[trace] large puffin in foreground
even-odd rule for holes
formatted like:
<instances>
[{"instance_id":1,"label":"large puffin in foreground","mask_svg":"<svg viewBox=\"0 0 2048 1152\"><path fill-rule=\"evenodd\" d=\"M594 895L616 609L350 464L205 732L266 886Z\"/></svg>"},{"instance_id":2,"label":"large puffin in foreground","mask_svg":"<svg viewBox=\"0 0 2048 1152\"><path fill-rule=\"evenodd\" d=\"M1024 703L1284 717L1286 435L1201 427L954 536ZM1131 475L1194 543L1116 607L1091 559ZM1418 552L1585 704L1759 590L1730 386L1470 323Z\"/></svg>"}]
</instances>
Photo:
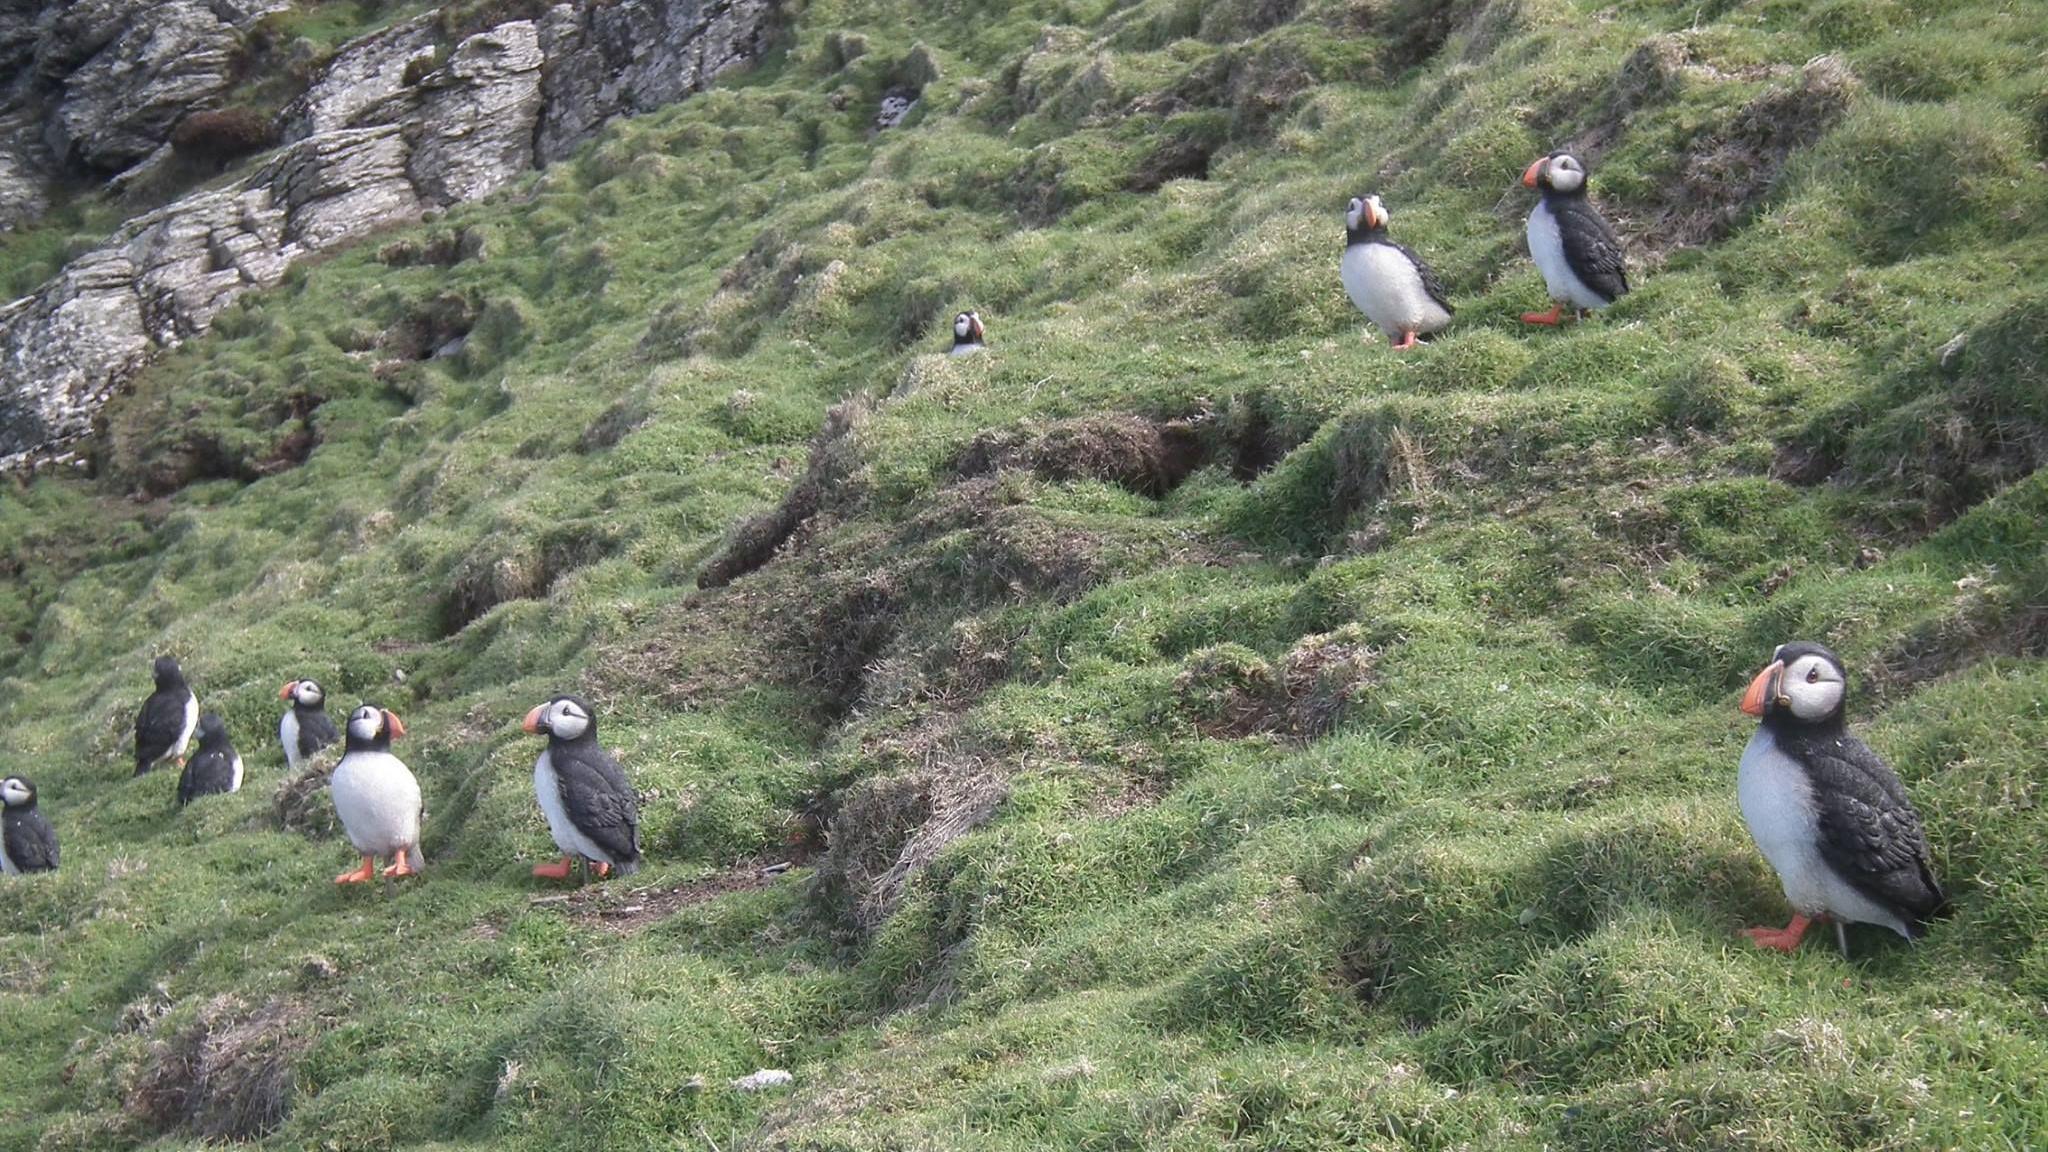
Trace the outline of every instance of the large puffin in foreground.
<instances>
[{"instance_id":1,"label":"large puffin in foreground","mask_svg":"<svg viewBox=\"0 0 2048 1152\"><path fill-rule=\"evenodd\" d=\"M20 776L9 776L0 781L0 874L11 875L57 870L59 862L59 845L54 831L38 809L36 791L32 783Z\"/></svg>"},{"instance_id":2,"label":"large puffin in foreground","mask_svg":"<svg viewBox=\"0 0 2048 1152\"><path fill-rule=\"evenodd\" d=\"M231 744L225 723L219 715L209 712L200 719L198 726L198 748L181 773L177 794L177 803L181 807L202 796L238 792L243 780L243 760Z\"/></svg>"},{"instance_id":3,"label":"large puffin in foreground","mask_svg":"<svg viewBox=\"0 0 2048 1152\"><path fill-rule=\"evenodd\" d=\"M1435 273L1412 251L1388 237L1390 218L1377 195L1351 199L1346 213L1347 239L1340 267L1340 277L1354 305L1385 333L1397 351L1414 347L1418 336L1432 334L1450 325L1453 310Z\"/></svg>"},{"instance_id":4,"label":"large puffin in foreground","mask_svg":"<svg viewBox=\"0 0 2048 1152\"><path fill-rule=\"evenodd\" d=\"M1927 920L1947 913L1947 900L1933 873L1922 824L1898 777L1868 746L1847 731L1842 714L1847 681L1841 660L1826 648L1806 641L1778 646L1771 662L1752 680L1740 709L1762 721L1741 757L1738 781L1739 804L1754 841L1778 874L1794 915L1786 928L1754 927L1743 932L1758 946L1792 952L1812 923L1833 919L1841 952L1847 956L1846 921L1882 925L1912 940L1925 934Z\"/></svg>"},{"instance_id":5,"label":"large puffin in foreground","mask_svg":"<svg viewBox=\"0 0 2048 1152\"><path fill-rule=\"evenodd\" d=\"M594 716L588 704L578 697L564 695L533 708L525 717L521 728L528 733L549 735L549 744L537 760L533 777L536 795L562 857L556 862L534 866L533 876L552 879L566 879L574 862L595 866L599 876L607 876L615 866L622 876L637 871L641 857L636 794L619 765L598 743Z\"/></svg>"},{"instance_id":6,"label":"large puffin in foreground","mask_svg":"<svg viewBox=\"0 0 2048 1152\"><path fill-rule=\"evenodd\" d=\"M1527 222L1527 241L1532 258L1543 275L1554 306L1548 313L1523 313L1520 319L1530 324L1558 325L1566 305L1576 310L1603 310L1629 291L1624 250L1616 234L1587 195L1585 170L1574 157L1561 153L1537 159L1525 171L1521 184L1540 191L1540 197Z\"/></svg>"},{"instance_id":7,"label":"large puffin in foreground","mask_svg":"<svg viewBox=\"0 0 2048 1152\"><path fill-rule=\"evenodd\" d=\"M347 722L344 754L331 777L330 790L335 809L352 844L363 857L360 868L335 877L337 884L366 882L376 876L375 858L388 856L394 862L382 872L387 878L415 875L425 864L419 848L422 805L419 784L410 769L389 751L392 739L405 736L404 726L395 714L367 703L356 709Z\"/></svg>"},{"instance_id":8,"label":"large puffin in foreground","mask_svg":"<svg viewBox=\"0 0 2048 1152\"><path fill-rule=\"evenodd\" d=\"M289 702L290 706L280 719L279 737L289 768L295 773L300 770L304 761L318 751L339 739L339 734L324 709L324 690L315 680L301 679L283 684L278 697Z\"/></svg>"},{"instance_id":9,"label":"large puffin in foreground","mask_svg":"<svg viewBox=\"0 0 2048 1152\"><path fill-rule=\"evenodd\" d=\"M153 665L154 691L145 701L136 718L134 747L137 776L145 774L162 761L176 757L181 765L185 750L197 724L199 712L196 697L187 684L177 659L167 655L156 658Z\"/></svg>"}]
</instances>

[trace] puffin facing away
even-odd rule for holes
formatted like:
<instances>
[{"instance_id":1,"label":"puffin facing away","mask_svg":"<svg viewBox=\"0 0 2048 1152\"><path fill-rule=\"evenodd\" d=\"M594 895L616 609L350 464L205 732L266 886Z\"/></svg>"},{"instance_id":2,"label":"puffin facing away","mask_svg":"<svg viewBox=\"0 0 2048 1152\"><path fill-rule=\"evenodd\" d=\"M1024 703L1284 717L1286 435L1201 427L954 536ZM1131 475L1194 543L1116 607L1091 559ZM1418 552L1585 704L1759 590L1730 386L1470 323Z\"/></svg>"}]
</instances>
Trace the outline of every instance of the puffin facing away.
<instances>
[{"instance_id":1,"label":"puffin facing away","mask_svg":"<svg viewBox=\"0 0 2048 1152\"><path fill-rule=\"evenodd\" d=\"M1523 313L1520 319L1530 324L1558 325L1565 305L1577 310L1603 310L1629 291L1624 250L1615 232L1587 196L1585 170L1573 156L1561 153L1539 159L1526 168L1521 184L1540 191L1540 200L1528 218L1527 239L1531 256L1542 273L1554 305L1548 313Z\"/></svg>"},{"instance_id":2,"label":"puffin facing away","mask_svg":"<svg viewBox=\"0 0 2048 1152\"><path fill-rule=\"evenodd\" d=\"M527 714L521 728L530 734L548 734L549 742L534 766L534 789L556 845L564 855L558 861L533 867L533 876L551 879L566 879L573 861L595 866L601 878L616 868L622 876L637 871L641 858L636 795L618 763L598 744L594 714L585 700L565 694L536 707Z\"/></svg>"},{"instance_id":3,"label":"puffin facing away","mask_svg":"<svg viewBox=\"0 0 2048 1152\"><path fill-rule=\"evenodd\" d=\"M154 691L144 703L135 721L135 776L144 774L163 761L175 756L182 767L184 753L198 721L197 698L187 684L177 659L167 655L156 658L153 665Z\"/></svg>"},{"instance_id":4,"label":"puffin facing away","mask_svg":"<svg viewBox=\"0 0 2048 1152\"><path fill-rule=\"evenodd\" d=\"M947 355L958 356L982 352L986 350L984 326L977 312L971 310L958 313L953 322L954 342Z\"/></svg>"},{"instance_id":5,"label":"puffin facing away","mask_svg":"<svg viewBox=\"0 0 2048 1152\"><path fill-rule=\"evenodd\" d=\"M382 872L387 878L414 875L425 865L418 845L422 808L420 785L409 768L389 751L392 739L404 737L405 727L395 714L367 703L356 709L347 722L344 754L331 777L330 790L335 809L352 844L363 857L360 868L337 876L336 884L361 883L376 876L375 858L388 856L394 862Z\"/></svg>"},{"instance_id":6,"label":"puffin facing away","mask_svg":"<svg viewBox=\"0 0 2048 1152\"><path fill-rule=\"evenodd\" d=\"M1346 214L1347 240L1340 267L1340 277L1354 305L1385 333L1397 351L1413 348L1419 335L1433 334L1449 325L1453 310L1434 271L1408 248L1390 239L1387 230L1390 218L1377 195L1351 199Z\"/></svg>"},{"instance_id":7,"label":"puffin facing away","mask_svg":"<svg viewBox=\"0 0 2048 1152\"><path fill-rule=\"evenodd\" d=\"M280 720L279 737L289 768L295 773L299 771L304 761L320 749L334 743L340 737L324 707L324 691L318 683L309 678L286 683L280 690L279 698L290 702L290 707Z\"/></svg>"},{"instance_id":8,"label":"puffin facing away","mask_svg":"<svg viewBox=\"0 0 2048 1152\"><path fill-rule=\"evenodd\" d=\"M198 726L198 749L185 766L179 782L177 800L180 807L201 796L237 792L243 782L243 760L231 745L226 725L218 714L208 713L201 717Z\"/></svg>"},{"instance_id":9,"label":"puffin facing away","mask_svg":"<svg viewBox=\"0 0 2048 1152\"><path fill-rule=\"evenodd\" d=\"M38 809L36 790L31 782L19 776L10 776L0 781L0 874L13 875L57 870L59 862L59 845L54 831Z\"/></svg>"},{"instance_id":10,"label":"puffin facing away","mask_svg":"<svg viewBox=\"0 0 2048 1152\"><path fill-rule=\"evenodd\" d=\"M1879 924L1913 940L1925 934L1927 921L1949 911L1946 898L1932 871L1923 826L1898 777L1870 748L1846 730L1843 717L1846 677L1841 660L1825 647L1808 641L1779 645L1770 664L1753 679L1741 703L1742 711L1762 721L1741 757L1738 780L1739 805L1756 844L1778 874L1794 914L1787 928L1752 927L1743 933L1761 947L1792 952L1811 923L1833 919L1841 952L1848 954L1845 922Z\"/></svg>"}]
</instances>

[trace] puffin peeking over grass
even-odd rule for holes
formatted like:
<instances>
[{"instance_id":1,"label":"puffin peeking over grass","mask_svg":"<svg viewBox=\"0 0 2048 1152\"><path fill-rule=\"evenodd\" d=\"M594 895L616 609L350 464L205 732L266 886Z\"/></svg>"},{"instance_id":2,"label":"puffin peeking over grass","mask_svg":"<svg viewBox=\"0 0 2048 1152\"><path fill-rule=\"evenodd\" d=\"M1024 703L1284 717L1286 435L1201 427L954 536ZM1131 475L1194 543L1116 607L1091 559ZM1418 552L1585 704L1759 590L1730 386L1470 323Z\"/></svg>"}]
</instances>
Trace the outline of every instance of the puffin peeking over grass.
<instances>
[{"instance_id":1,"label":"puffin peeking over grass","mask_svg":"<svg viewBox=\"0 0 2048 1152\"><path fill-rule=\"evenodd\" d=\"M38 808L36 790L31 782L20 776L9 776L0 781L0 874L14 875L57 870L59 862L59 846L55 832Z\"/></svg>"},{"instance_id":2,"label":"puffin peeking over grass","mask_svg":"<svg viewBox=\"0 0 2048 1152\"><path fill-rule=\"evenodd\" d=\"M1840 659L1825 647L1808 641L1779 645L1771 662L1752 680L1740 710L1762 721L1741 757L1738 780L1739 805L1756 844L1778 874L1794 914L1786 928L1755 927L1743 931L1756 945L1790 953L1813 923L1832 919L1843 956L1848 956L1846 922L1880 924L1911 940L1924 936L1928 920L1948 913L1947 899L1932 871L1923 826L1898 777L1868 746L1847 731L1842 714L1847 678Z\"/></svg>"},{"instance_id":3,"label":"puffin peeking over grass","mask_svg":"<svg viewBox=\"0 0 2048 1152\"><path fill-rule=\"evenodd\" d=\"M313 679L300 679L284 683L278 696L291 704L280 719L279 738L290 770L296 773L313 754L339 739L339 734L325 711L323 688Z\"/></svg>"},{"instance_id":4,"label":"puffin peeking over grass","mask_svg":"<svg viewBox=\"0 0 2048 1152\"><path fill-rule=\"evenodd\" d=\"M978 353L986 350L985 329L977 311L969 310L957 314L953 322L954 342L947 355L956 356Z\"/></svg>"},{"instance_id":5,"label":"puffin peeking over grass","mask_svg":"<svg viewBox=\"0 0 2048 1152\"><path fill-rule=\"evenodd\" d=\"M202 796L238 792L243 780L243 760L232 746L225 723L219 715L209 712L200 719L198 726L198 748L181 773L176 802L181 807Z\"/></svg>"},{"instance_id":6,"label":"puffin peeking over grass","mask_svg":"<svg viewBox=\"0 0 2048 1152\"><path fill-rule=\"evenodd\" d=\"M145 701L136 717L134 745L136 776L143 775L165 760L175 758L182 768L185 750L197 724L199 713L196 697L188 685L176 658L166 655L156 658L153 665L154 691Z\"/></svg>"},{"instance_id":7,"label":"puffin peeking over grass","mask_svg":"<svg viewBox=\"0 0 2048 1152\"><path fill-rule=\"evenodd\" d=\"M392 739L404 737L405 729L397 715L366 702L352 713L346 725L345 751L332 776L330 790L335 810L351 843L362 856L361 867L336 877L336 884L363 883L377 876L375 860L386 856L394 862L382 872L387 878L415 875L425 864L419 846L422 805L419 784L410 769L389 751Z\"/></svg>"},{"instance_id":8,"label":"puffin peeking over grass","mask_svg":"<svg viewBox=\"0 0 2048 1152\"><path fill-rule=\"evenodd\" d=\"M598 744L594 715L586 700L565 694L533 708L525 717L521 728L527 733L548 735L549 743L536 762L533 780L537 799L562 857L558 861L533 867L533 876L549 879L567 879L573 864L595 868L600 877L608 876L615 867L622 876L637 871L641 858L637 797L619 764Z\"/></svg>"},{"instance_id":9,"label":"puffin peeking over grass","mask_svg":"<svg viewBox=\"0 0 2048 1152\"><path fill-rule=\"evenodd\" d=\"M1346 213L1347 243L1340 265L1340 277L1351 300L1388 337L1397 351L1415 347L1418 336L1436 333L1450 324L1453 310L1435 273L1416 253L1388 237L1390 217L1377 195L1351 199Z\"/></svg>"},{"instance_id":10,"label":"puffin peeking over grass","mask_svg":"<svg viewBox=\"0 0 2048 1152\"><path fill-rule=\"evenodd\" d=\"M1585 170L1576 158L1562 152L1538 159L1524 171L1522 185L1539 190L1540 199L1527 220L1527 240L1532 259L1542 273L1554 305L1551 311L1523 313L1524 323L1558 326L1565 306L1579 311L1604 309L1629 291L1625 255L1621 242L1587 194Z\"/></svg>"}]
</instances>

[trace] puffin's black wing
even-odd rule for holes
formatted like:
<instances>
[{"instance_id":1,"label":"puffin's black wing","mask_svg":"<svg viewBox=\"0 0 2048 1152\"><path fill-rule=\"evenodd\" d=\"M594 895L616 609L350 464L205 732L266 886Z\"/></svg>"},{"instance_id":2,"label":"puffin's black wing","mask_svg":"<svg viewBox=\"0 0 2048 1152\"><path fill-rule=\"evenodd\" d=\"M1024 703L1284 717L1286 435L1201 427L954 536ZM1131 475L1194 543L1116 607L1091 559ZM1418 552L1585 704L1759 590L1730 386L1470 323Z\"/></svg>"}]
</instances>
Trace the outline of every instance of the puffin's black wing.
<instances>
[{"instance_id":1,"label":"puffin's black wing","mask_svg":"<svg viewBox=\"0 0 2048 1152\"><path fill-rule=\"evenodd\" d=\"M189 759L180 777L178 792L178 803L181 807L198 797L229 792L233 782L233 752L213 749L203 750Z\"/></svg>"},{"instance_id":2,"label":"puffin's black wing","mask_svg":"<svg viewBox=\"0 0 2048 1152\"><path fill-rule=\"evenodd\" d=\"M1413 251L1403 245L1389 241L1416 269L1425 290L1434 302L1444 309L1447 314L1453 314L1454 310L1435 271Z\"/></svg>"},{"instance_id":3,"label":"puffin's black wing","mask_svg":"<svg viewBox=\"0 0 2048 1152\"><path fill-rule=\"evenodd\" d=\"M339 733L324 710L301 710L298 714L298 750L301 757L309 756L321 749L334 743L339 739Z\"/></svg>"},{"instance_id":4,"label":"puffin's black wing","mask_svg":"<svg viewBox=\"0 0 2048 1152\"><path fill-rule=\"evenodd\" d=\"M170 750L184 729L187 692L161 691L153 693L145 702L137 716L135 727L135 751L138 775L147 771L149 766Z\"/></svg>"},{"instance_id":5,"label":"puffin's black wing","mask_svg":"<svg viewBox=\"0 0 2048 1152\"><path fill-rule=\"evenodd\" d=\"M636 794L619 766L596 746L560 748L551 756L566 813L581 833L611 854L615 861L622 864L637 862L640 852Z\"/></svg>"},{"instance_id":6,"label":"puffin's black wing","mask_svg":"<svg viewBox=\"0 0 2048 1152\"><path fill-rule=\"evenodd\" d=\"M1809 741L1795 751L1809 772L1814 787L1822 858L1846 881L1873 900L1900 915L1916 936L1922 933L1924 921L1947 912L1947 899L1932 871L1922 822L1897 775L1869 748L1853 736L1842 734Z\"/></svg>"},{"instance_id":7,"label":"puffin's black wing","mask_svg":"<svg viewBox=\"0 0 2048 1152\"><path fill-rule=\"evenodd\" d=\"M1616 300L1630 290L1627 280L1625 251L1616 233L1588 198L1559 198L1552 209L1559 217L1560 232L1566 259L1572 270L1584 284L1610 301Z\"/></svg>"},{"instance_id":8,"label":"puffin's black wing","mask_svg":"<svg viewBox=\"0 0 2048 1152\"><path fill-rule=\"evenodd\" d=\"M4 836L6 855L23 873L56 870L59 862L59 846L54 830L38 810L24 812L17 810L0 814L0 836Z\"/></svg>"}]
</instances>

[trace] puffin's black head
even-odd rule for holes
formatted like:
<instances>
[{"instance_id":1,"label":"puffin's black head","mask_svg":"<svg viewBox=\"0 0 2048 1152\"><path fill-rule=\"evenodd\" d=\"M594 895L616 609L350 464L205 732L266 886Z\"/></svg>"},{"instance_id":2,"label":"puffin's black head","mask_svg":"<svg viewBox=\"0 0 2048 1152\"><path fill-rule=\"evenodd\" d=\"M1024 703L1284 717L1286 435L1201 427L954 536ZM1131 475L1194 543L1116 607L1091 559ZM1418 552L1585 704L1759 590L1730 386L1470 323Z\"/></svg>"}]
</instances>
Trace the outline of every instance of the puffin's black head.
<instances>
[{"instance_id":1,"label":"puffin's black head","mask_svg":"<svg viewBox=\"0 0 2048 1152\"><path fill-rule=\"evenodd\" d=\"M1846 674L1841 660L1831 650L1814 642L1796 641L1778 646L1771 661L1752 681L1740 705L1744 713L1764 719L1766 723L1812 725L1840 722L1846 690Z\"/></svg>"},{"instance_id":2,"label":"puffin's black head","mask_svg":"<svg viewBox=\"0 0 2048 1152\"><path fill-rule=\"evenodd\" d=\"M185 681L178 661L173 656L165 655L156 658L153 664L153 678L156 687L161 690L183 685Z\"/></svg>"},{"instance_id":3,"label":"puffin's black head","mask_svg":"<svg viewBox=\"0 0 2048 1152\"><path fill-rule=\"evenodd\" d=\"M595 738L595 714L588 703L577 696L563 694L527 712L521 728L531 734L547 734L557 741L572 741Z\"/></svg>"},{"instance_id":4,"label":"puffin's black head","mask_svg":"<svg viewBox=\"0 0 2048 1152\"><path fill-rule=\"evenodd\" d=\"M36 800L36 791L32 783L24 777L10 776L0 781L0 805L7 809L26 809L34 807Z\"/></svg>"},{"instance_id":5,"label":"puffin's black head","mask_svg":"<svg viewBox=\"0 0 2048 1152\"><path fill-rule=\"evenodd\" d=\"M977 311L969 310L957 314L952 323L956 346L965 345L981 344L985 342L985 330Z\"/></svg>"},{"instance_id":6,"label":"puffin's black head","mask_svg":"<svg viewBox=\"0 0 2048 1152\"><path fill-rule=\"evenodd\" d=\"M1566 153L1557 153L1534 161L1525 171L1521 181L1524 186L1568 196L1584 194L1586 171L1576 158Z\"/></svg>"},{"instance_id":7,"label":"puffin's black head","mask_svg":"<svg viewBox=\"0 0 2048 1152\"><path fill-rule=\"evenodd\" d=\"M1390 221L1390 217L1377 194L1360 198L1354 198L1349 201L1346 214L1347 241L1353 243L1384 234Z\"/></svg>"},{"instance_id":8,"label":"puffin's black head","mask_svg":"<svg viewBox=\"0 0 2048 1152\"><path fill-rule=\"evenodd\" d=\"M365 702L351 714L346 727L346 751L388 750L391 741L405 736L405 727L394 713Z\"/></svg>"},{"instance_id":9,"label":"puffin's black head","mask_svg":"<svg viewBox=\"0 0 2048 1152\"><path fill-rule=\"evenodd\" d=\"M225 744L227 740L227 730L224 720L217 714L209 712L199 718L197 729L198 740L202 747L214 744Z\"/></svg>"},{"instance_id":10,"label":"puffin's black head","mask_svg":"<svg viewBox=\"0 0 2048 1152\"><path fill-rule=\"evenodd\" d=\"M288 701L296 707L302 706L311 709L318 710L324 708L324 690L316 681L308 679L286 682L279 691L279 699Z\"/></svg>"}]
</instances>

